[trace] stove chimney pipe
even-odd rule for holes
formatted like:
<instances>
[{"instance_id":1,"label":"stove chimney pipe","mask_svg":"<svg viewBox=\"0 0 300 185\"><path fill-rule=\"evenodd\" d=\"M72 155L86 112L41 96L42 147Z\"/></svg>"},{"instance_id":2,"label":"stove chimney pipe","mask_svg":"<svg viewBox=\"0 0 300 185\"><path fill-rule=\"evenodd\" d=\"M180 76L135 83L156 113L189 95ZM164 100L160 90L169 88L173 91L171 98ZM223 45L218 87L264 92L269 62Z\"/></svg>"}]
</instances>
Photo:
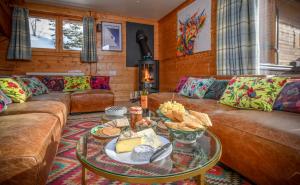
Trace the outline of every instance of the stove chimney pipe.
<instances>
[{"instance_id":1,"label":"stove chimney pipe","mask_svg":"<svg viewBox=\"0 0 300 185\"><path fill-rule=\"evenodd\" d=\"M141 51L142 55L142 58L143 60L148 59L152 59L152 53L147 43L148 39L146 35L143 30L138 30L136 33L136 41L140 46Z\"/></svg>"}]
</instances>

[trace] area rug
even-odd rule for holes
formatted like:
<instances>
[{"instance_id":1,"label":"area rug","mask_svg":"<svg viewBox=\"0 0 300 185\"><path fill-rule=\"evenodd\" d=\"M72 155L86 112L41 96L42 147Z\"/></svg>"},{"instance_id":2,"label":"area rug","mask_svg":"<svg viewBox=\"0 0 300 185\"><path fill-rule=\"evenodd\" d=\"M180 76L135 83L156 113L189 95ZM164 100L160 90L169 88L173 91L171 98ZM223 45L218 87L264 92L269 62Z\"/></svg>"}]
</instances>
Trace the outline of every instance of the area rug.
<instances>
[{"instance_id":1,"label":"area rug","mask_svg":"<svg viewBox=\"0 0 300 185\"><path fill-rule=\"evenodd\" d=\"M82 135L98 124L101 117L101 113L94 113L90 114L85 114L69 116L66 126L63 131L61 140L55 160L48 178L47 185L81 185L81 166L79 162L76 157L75 150L76 144L81 135ZM222 164L220 163L207 172L206 177L206 185L249 185L252 184L237 173L231 170ZM102 177L100 177L91 172L87 172L86 181L88 185L128 185L128 183L124 183L117 181L112 181ZM196 185L194 180L190 179L190 180L181 181L177 182L164 184L165 185Z\"/></svg>"}]
</instances>

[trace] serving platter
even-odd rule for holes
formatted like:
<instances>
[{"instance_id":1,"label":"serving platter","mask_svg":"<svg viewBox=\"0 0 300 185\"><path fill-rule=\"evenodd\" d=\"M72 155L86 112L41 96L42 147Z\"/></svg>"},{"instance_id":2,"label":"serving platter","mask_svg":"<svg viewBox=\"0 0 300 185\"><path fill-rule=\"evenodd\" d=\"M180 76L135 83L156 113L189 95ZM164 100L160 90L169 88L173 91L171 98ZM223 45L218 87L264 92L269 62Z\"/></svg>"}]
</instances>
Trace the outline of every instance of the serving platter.
<instances>
[{"instance_id":1,"label":"serving platter","mask_svg":"<svg viewBox=\"0 0 300 185\"><path fill-rule=\"evenodd\" d=\"M119 162L128 164L137 165L141 165L151 163L148 161L136 161L132 160L131 155L132 152L121 153L117 153L115 150L116 144L118 138L115 138L110 141L110 143L109 141L105 147L105 152L110 158ZM171 153L173 148L172 149L172 144L166 151L155 160L153 162L161 161L162 160L168 157ZM162 145L164 145L171 142L168 139L162 136L158 136L160 139L162 143Z\"/></svg>"}]
</instances>

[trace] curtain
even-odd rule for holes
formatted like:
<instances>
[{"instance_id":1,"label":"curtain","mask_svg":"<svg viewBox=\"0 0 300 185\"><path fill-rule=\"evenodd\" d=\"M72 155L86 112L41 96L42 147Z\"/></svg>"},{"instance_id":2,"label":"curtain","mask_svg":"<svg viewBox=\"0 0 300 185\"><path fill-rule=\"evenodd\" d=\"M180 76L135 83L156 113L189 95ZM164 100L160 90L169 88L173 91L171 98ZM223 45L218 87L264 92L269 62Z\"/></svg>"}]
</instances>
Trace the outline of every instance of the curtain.
<instances>
[{"instance_id":1,"label":"curtain","mask_svg":"<svg viewBox=\"0 0 300 185\"><path fill-rule=\"evenodd\" d=\"M218 5L217 32L217 71L218 75L232 75L255 74L259 74L259 47L258 42L259 38L258 27L258 0L218 0Z\"/></svg>"},{"instance_id":2,"label":"curtain","mask_svg":"<svg viewBox=\"0 0 300 185\"><path fill-rule=\"evenodd\" d=\"M94 18L92 17L84 17L83 20L83 46L81 54L81 61L86 62L97 62L97 57L96 42L94 26Z\"/></svg>"},{"instance_id":3,"label":"curtain","mask_svg":"<svg viewBox=\"0 0 300 185\"><path fill-rule=\"evenodd\" d=\"M13 11L12 18L12 32L9 45L7 59L14 60L31 60L32 56L31 47L30 34L29 25L29 21L28 19L29 13L28 9L25 8L15 7Z\"/></svg>"}]
</instances>

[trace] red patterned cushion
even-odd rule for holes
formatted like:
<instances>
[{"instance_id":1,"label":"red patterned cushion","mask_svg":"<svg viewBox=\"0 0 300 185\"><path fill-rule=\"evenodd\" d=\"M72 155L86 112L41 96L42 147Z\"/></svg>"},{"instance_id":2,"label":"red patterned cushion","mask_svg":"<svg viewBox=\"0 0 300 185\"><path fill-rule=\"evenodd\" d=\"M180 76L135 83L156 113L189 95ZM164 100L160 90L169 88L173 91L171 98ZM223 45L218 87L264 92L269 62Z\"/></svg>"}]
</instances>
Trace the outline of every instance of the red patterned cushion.
<instances>
[{"instance_id":1,"label":"red patterned cushion","mask_svg":"<svg viewBox=\"0 0 300 185\"><path fill-rule=\"evenodd\" d=\"M90 81L91 83L92 90L93 89L105 89L110 90L109 82L110 78L109 76L92 76Z\"/></svg>"},{"instance_id":2,"label":"red patterned cushion","mask_svg":"<svg viewBox=\"0 0 300 185\"><path fill-rule=\"evenodd\" d=\"M184 76L182 77L181 77L176 87L175 92L180 92L180 91L187 81L188 79L188 77Z\"/></svg>"},{"instance_id":3,"label":"red patterned cushion","mask_svg":"<svg viewBox=\"0 0 300 185\"><path fill-rule=\"evenodd\" d=\"M43 77L42 81L47 87L50 91L63 91L64 89L64 81L63 77L55 77L50 76L46 77Z\"/></svg>"}]
</instances>

